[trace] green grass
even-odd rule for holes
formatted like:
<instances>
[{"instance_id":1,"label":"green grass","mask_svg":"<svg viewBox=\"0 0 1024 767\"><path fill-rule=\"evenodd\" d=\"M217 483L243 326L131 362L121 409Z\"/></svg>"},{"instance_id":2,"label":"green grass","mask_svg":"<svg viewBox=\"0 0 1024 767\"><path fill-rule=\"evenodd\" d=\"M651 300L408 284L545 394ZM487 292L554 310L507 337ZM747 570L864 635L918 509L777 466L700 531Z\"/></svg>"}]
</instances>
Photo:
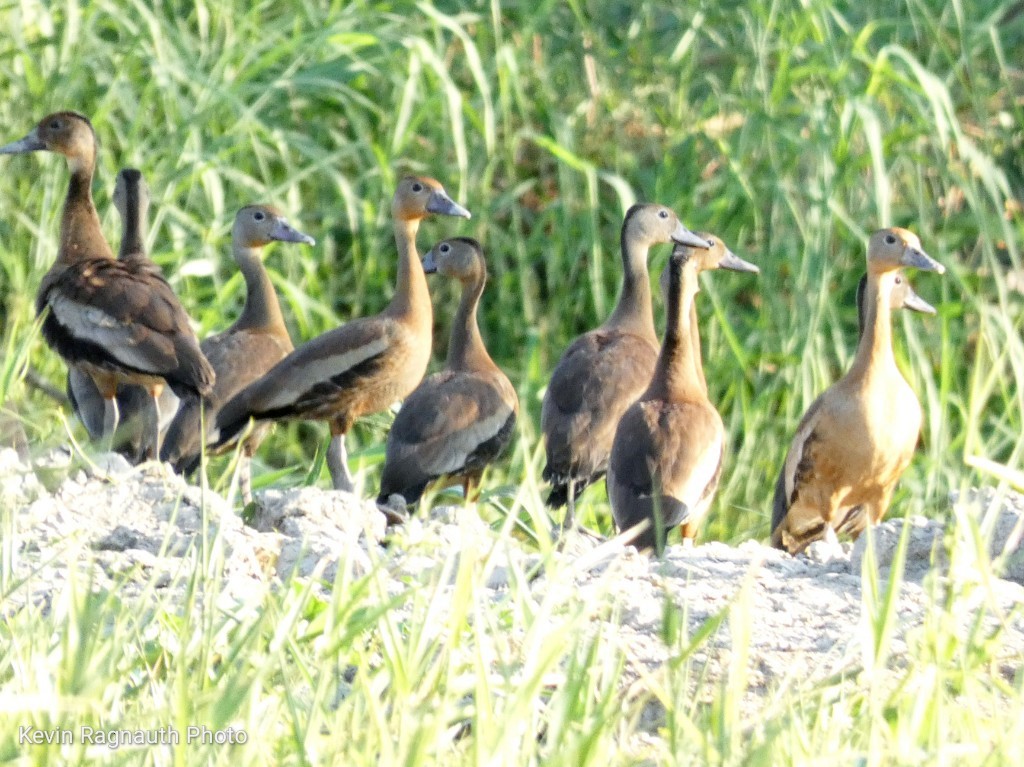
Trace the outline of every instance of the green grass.
<instances>
[{"instance_id":1,"label":"green grass","mask_svg":"<svg viewBox=\"0 0 1024 767\"><path fill-rule=\"evenodd\" d=\"M108 197L118 167L141 167L155 196L152 250L205 336L228 325L241 303L241 281L229 257L229 228L237 207L262 199L279 205L319 243L313 251L276 245L267 257L296 341L382 308L390 298L396 266L388 208L396 177L408 172L433 174L475 217L469 222L429 221L420 233L420 248L456 232L483 240L491 272L481 320L492 354L517 385L523 407L519 441L484 481L489 504L536 530L542 522L538 409L548 374L570 339L604 319L619 289L618 233L625 208L636 199L670 204L692 228L712 231L763 270L759 277L712 274L699 297L707 378L729 433L729 460L703 538L732 542L766 537L774 478L801 412L851 361L857 333L853 299L868 233L882 225L907 225L949 270L945 276L911 275L916 291L940 309L938 317L901 316L897 324L897 355L925 410L924 444L900 485L891 513L948 516L947 491L1000 476L1021 483L1024 352L1021 298L1024 182L1023 15L1018 2L754 2L735 4L535 3L199 2L48 4L28 0L0 5L1 142L20 138L48 111L72 107L91 116L102 142L95 196L107 231L116 241L117 222ZM38 337L31 300L56 251L57 221L68 175L59 157L4 157L0 199L0 398L4 414L19 418L38 452L66 441L66 418L24 381L28 368L59 386L65 369ZM874 727L891 715L868 700L843 698L832 712L827 692L781 705L772 742L798 739L778 752L804 762L817 744L859 750L875 743L843 733L843 716ZM283 680L262 686L303 642L301 630L273 643L277 626L309 597L288 590L266 597L264 615L224 640L252 656L254 696L294 718L310 704L281 696ZM262 448L256 484L322 483L323 427L301 424L278 428ZM359 482L372 494L388 417L369 418L350 435L350 451L364 462ZM65 616L106 616L109 640L140 629L112 595L90 597L82 586ZM367 687L366 711L339 707L353 721L375 721L359 754L376 754L400 710L378 702ZM628 706L594 728L593 747L602 761L633 713ZM756 740L735 746L708 745L707 762L763 761ZM180 680L165 687L204 717L221 703L213 682L196 698ZM439 361L455 299L451 287L434 284ZM584 496L584 520L607 531L609 510L602 487ZM349 637L392 620L353 609ZM11 635L33 636L53 618L24 613ZM584 654L608 649L572 643L551 667ZM588 678L579 683L601 702L615 686ZM901 722L918 705L910 694L892 704ZM934 754L936 733L914 733L909 740ZM483 761L489 747L473 737L466 757ZM977 695L1020 694L989 680ZM528 747L518 740L525 762L554 759ZM223 459L210 465L214 486L226 483ZM704 731L703 708L681 742ZM349 597L336 591L327 612L343 610ZM101 679L124 678L111 657ZM984 730L993 739L1015 730L996 723ZM177 670L182 681L197 657L184 655ZM931 662L923 653L911 665L925 676ZM651 255L655 273L668 255L664 247Z\"/></svg>"}]
</instances>

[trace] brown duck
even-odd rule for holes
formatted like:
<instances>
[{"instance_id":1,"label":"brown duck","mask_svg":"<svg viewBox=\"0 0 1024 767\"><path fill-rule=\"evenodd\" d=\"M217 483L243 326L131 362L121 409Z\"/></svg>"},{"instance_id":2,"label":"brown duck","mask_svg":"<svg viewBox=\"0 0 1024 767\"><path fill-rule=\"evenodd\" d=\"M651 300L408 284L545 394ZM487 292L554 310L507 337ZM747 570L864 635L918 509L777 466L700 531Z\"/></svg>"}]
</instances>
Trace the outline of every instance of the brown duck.
<instances>
[{"instance_id":1,"label":"brown duck","mask_svg":"<svg viewBox=\"0 0 1024 767\"><path fill-rule=\"evenodd\" d=\"M923 252L918 237L905 229L895 228L876 231L869 240L867 277L863 294L863 330L850 371L814 401L799 424L778 480L773 504L772 545L796 554L818 539L836 543L838 533L859 534L867 524L875 524L884 516L897 481L909 463L919 438L922 417L919 401L897 367L892 349L891 309L904 307L926 312L934 310L913 293L899 267L907 266L942 273L945 268Z\"/></svg>"},{"instance_id":2,"label":"brown duck","mask_svg":"<svg viewBox=\"0 0 1024 767\"><path fill-rule=\"evenodd\" d=\"M424 270L457 279L462 285L462 297L452 326L445 369L426 378L404 402L388 435L385 460L378 503L386 503L393 494L400 495L407 504L416 503L430 481L448 475L461 477L465 498L469 499L486 466L496 458L511 440L519 409L518 397L508 378L495 364L483 344L477 322L477 310L486 280L486 265L480 244L471 238L452 238L438 243L423 259Z\"/></svg>"},{"instance_id":3,"label":"brown duck","mask_svg":"<svg viewBox=\"0 0 1024 767\"><path fill-rule=\"evenodd\" d=\"M270 205L252 205L242 208L236 215L232 233L233 256L245 280L246 296L242 313L228 329L204 340L200 346L216 372L216 383L211 393L202 399L193 396L185 398L168 430L161 454L161 460L170 462L177 472L191 473L199 466L202 449L201 418L210 426L224 403L287 356L294 348L281 311L278 298L261 258L262 248L274 241L315 244L314 239L292 227L280 211ZM255 428L243 444L240 470L243 503L252 501L250 460L269 427L269 422Z\"/></svg>"},{"instance_id":4,"label":"brown duck","mask_svg":"<svg viewBox=\"0 0 1024 767\"><path fill-rule=\"evenodd\" d=\"M117 387L116 401L119 417L119 423L113 446L133 464L155 458L151 419L156 415L158 435L163 435L176 411L179 400L170 388L161 385L154 404L149 390L142 386L128 384ZM113 201L122 223L122 236L118 256L119 261L136 261L136 267L151 269L158 276L163 275L159 267L148 258L145 245L150 199L148 188L140 171L133 168L125 168L118 173L113 194ZM105 402L91 376L72 366L67 375L67 394L73 410L85 426L92 440L102 439Z\"/></svg>"},{"instance_id":5,"label":"brown duck","mask_svg":"<svg viewBox=\"0 0 1024 767\"><path fill-rule=\"evenodd\" d=\"M700 234L712 245L708 251L676 246L667 266L667 316L666 333L648 389L623 415L616 430L610 456L607 481L609 497L617 530L635 532L631 542L642 550L664 551L668 529L682 524L684 546L690 544L711 503L719 482L724 452L724 428L718 412L708 398L700 357L700 340L696 326L695 295L699 291L698 272L718 268L757 273L758 268L733 254L716 236Z\"/></svg>"},{"instance_id":6,"label":"brown duck","mask_svg":"<svg viewBox=\"0 0 1024 767\"><path fill-rule=\"evenodd\" d=\"M344 441L346 432L359 417L385 408L408 395L423 378L430 356L432 329L432 310L426 280L414 241L421 221L430 214L469 217L469 211L453 202L437 180L412 176L401 179L393 198L392 212L399 257L399 268L395 293L388 307L378 315L357 319L303 344L262 377L245 388L225 404L218 415L212 439L216 447L236 437L251 421L302 420L322 420L329 421L332 435L326 458L335 489L353 490Z\"/></svg>"},{"instance_id":7,"label":"brown duck","mask_svg":"<svg viewBox=\"0 0 1024 767\"><path fill-rule=\"evenodd\" d=\"M547 461L542 477L553 486L547 502L553 509L569 504L563 527L574 524L574 503L578 493L605 473L616 426L623 412L648 386L658 355L658 340L655 332L647 258L652 245L672 242L701 248L709 245L685 227L670 209L656 204L637 204L628 209L621 231L623 282L618 304L603 325L577 338L563 354L553 372L543 400L541 422Z\"/></svg>"},{"instance_id":8,"label":"brown duck","mask_svg":"<svg viewBox=\"0 0 1024 767\"><path fill-rule=\"evenodd\" d=\"M37 297L37 312L44 316L42 331L46 341L68 364L90 375L105 401L103 434L106 441L112 441L119 418L115 397L118 386L131 382L151 389L166 382L179 397L191 392L209 393L214 381L214 371L202 354L183 308L171 288L149 261L116 260L103 235L90 192L96 157L96 138L90 121L75 112L57 112L46 117L24 138L0 148L0 155L45 150L64 155L72 173L62 215L57 260L43 279ZM159 434L152 432L153 444L158 444Z\"/></svg>"}]
</instances>

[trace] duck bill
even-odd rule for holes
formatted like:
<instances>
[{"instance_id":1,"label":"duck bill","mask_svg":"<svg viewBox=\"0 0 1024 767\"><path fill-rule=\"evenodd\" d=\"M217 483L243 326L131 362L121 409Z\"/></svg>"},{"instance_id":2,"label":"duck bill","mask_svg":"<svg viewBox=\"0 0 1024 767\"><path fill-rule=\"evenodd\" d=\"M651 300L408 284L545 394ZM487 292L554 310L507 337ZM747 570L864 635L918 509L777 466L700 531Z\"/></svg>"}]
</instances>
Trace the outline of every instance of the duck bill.
<instances>
[{"instance_id":1,"label":"duck bill","mask_svg":"<svg viewBox=\"0 0 1024 767\"><path fill-rule=\"evenodd\" d=\"M433 249L432 249L422 257L422 268L426 274L433 274L437 272L437 264L435 254Z\"/></svg>"},{"instance_id":2,"label":"duck bill","mask_svg":"<svg viewBox=\"0 0 1024 767\"><path fill-rule=\"evenodd\" d=\"M34 130L19 140L0 147L0 154L18 154L41 150L45 149L45 145L39 138L36 130Z\"/></svg>"},{"instance_id":3,"label":"duck bill","mask_svg":"<svg viewBox=\"0 0 1024 767\"><path fill-rule=\"evenodd\" d=\"M758 266L739 257L731 251L727 251L725 255L719 263L719 267L733 271L753 273L759 273L760 271Z\"/></svg>"},{"instance_id":4,"label":"duck bill","mask_svg":"<svg viewBox=\"0 0 1024 767\"><path fill-rule=\"evenodd\" d=\"M933 315L937 313L935 307L928 303L917 294L907 285L907 293L904 298L903 307L918 312Z\"/></svg>"},{"instance_id":5,"label":"duck bill","mask_svg":"<svg viewBox=\"0 0 1024 767\"><path fill-rule=\"evenodd\" d=\"M278 219L275 223L270 233L271 238L278 241L308 244L312 246L316 244L314 238L294 228L283 219Z\"/></svg>"},{"instance_id":6,"label":"duck bill","mask_svg":"<svg viewBox=\"0 0 1024 767\"><path fill-rule=\"evenodd\" d=\"M901 260L901 265L919 269L926 271L933 271L941 274L945 272L945 267L935 260L922 250L914 247L906 247Z\"/></svg>"},{"instance_id":7,"label":"duck bill","mask_svg":"<svg viewBox=\"0 0 1024 767\"><path fill-rule=\"evenodd\" d=\"M457 204L442 191L436 190L431 195L426 206L426 210L431 213L465 218L470 219L472 214L465 208Z\"/></svg>"},{"instance_id":8,"label":"duck bill","mask_svg":"<svg viewBox=\"0 0 1024 767\"><path fill-rule=\"evenodd\" d=\"M691 231L679 222L671 237L674 242L682 245L706 250L710 249L711 245L708 241L700 237Z\"/></svg>"}]
</instances>

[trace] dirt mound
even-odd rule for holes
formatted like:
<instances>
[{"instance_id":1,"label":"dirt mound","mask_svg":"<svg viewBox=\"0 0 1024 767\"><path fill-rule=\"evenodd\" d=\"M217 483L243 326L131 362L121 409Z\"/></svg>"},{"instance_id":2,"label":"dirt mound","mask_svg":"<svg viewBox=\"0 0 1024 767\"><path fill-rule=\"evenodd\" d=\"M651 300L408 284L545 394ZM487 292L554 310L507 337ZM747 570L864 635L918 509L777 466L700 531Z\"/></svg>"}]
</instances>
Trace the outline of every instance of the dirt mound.
<instances>
[{"instance_id":1,"label":"dirt mound","mask_svg":"<svg viewBox=\"0 0 1024 767\"><path fill-rule=\"evenodd\" d=\"M812 547L808 556L793 557L750 540L737 547L712 542L694 548L670 547L662 560L652 560L619 543L576 536L548 563L512 537L494 532L471 509L439 508L386 539L385 518L371 502L343 493L312 488L268 491L258 496L259 508L246 523L216 494L191 486L162 466L70 471L65 457L27 467L11 450L0 452L0 503L12 513L13 529L4 532L16 585L5 600L9 611L29 602L45 606L75 568L89 570L97 587L120 589L123 598L145 598L146 590L185 588L181 577L198 557L214 553L228 595L292 574L330 584L340 561L358 574L380 563L395 592L419 581L453 553L493 551L480 588L490 589L496 599L509 589L512 573L530 573L528 584L539 595L555 587L594 608L594 622L615 630L628 659L626 684L690 649L687 640L707 628L709 637L693 649L693 659L715 678L730 664L744 663L753 695L766 691L772 684L821 678L858 665L870 648L864 647L866 537L840 549ZM899 656L909 633L919 626L936 594L977 578L979 558L991 556L1010 579L989 581L970 604L1010 632L1006 647L1019 655L1024 651L1024 621L1013 606L1024 598L1024 556L1020 549L1024 503L1020 496L984 490L969 493L952 507L961 524L954 527L921 518L889 521L875 530L874 551L882 587L906 527L906 566L900 583L894 656ZM964 544L949 558L950 536L961 529L976 531L971 540L989 541L987 552ZM974 618L967 610L961 617L966 627Z\"/></svg>"}]
</instances>

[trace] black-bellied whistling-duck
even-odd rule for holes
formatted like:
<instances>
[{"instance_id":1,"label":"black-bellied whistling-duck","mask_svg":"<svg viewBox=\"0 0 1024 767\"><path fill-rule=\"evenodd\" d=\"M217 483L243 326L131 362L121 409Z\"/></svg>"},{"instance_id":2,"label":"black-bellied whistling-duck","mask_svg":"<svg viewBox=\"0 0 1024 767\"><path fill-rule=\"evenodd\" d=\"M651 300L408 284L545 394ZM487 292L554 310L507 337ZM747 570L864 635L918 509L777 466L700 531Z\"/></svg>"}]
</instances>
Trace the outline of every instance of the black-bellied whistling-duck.
<instances>
[{"instance_id":1,"label":"black-bellied whistling-duck","mask_svg":"<svg viewBox=\"0 0 1024 767\"><path fill-rule=\"evenodd\" d=\"M170 462L177 472L191 473L198 467L201 455L201 408L208 431L222 405L246 386L263 375L293 351L294 347L285 324L276 293L261 259L262 248L274 241L316 244L313 238L293 228L279 210L267 205L252 205L242 208L236 215L232 235L233 255L245 279L246 297L242 314L226 331L203 340L200 347L216 371L217 380L212 392L204 398L190 397L183 400L167 434L161 454L161 460ZM242 450L241 491L244 504L251 501L251 489L249 461L270 425L261 423L247 438Z\"/></svg>"},{"instance_id":2,"label":"black-bellied whistling-duck","mask_svg":"<svg viewBox=\"0 0 1024 767\"><path fill-rule=\"evenodd\" d=\"M877 230L869 240L867 277L864 298L863 330L851 369L812 403L799 425L778 480L773 504L772 545L796 554L816 539L836 543L838 531L856 536L868 524L878 523L887 510L896 482L909 463L918 441L922 417L919 401L897 367L892 349L891 308L904 307L926 312L932 309L911 291L899 267L912 267L942 273L945 268L925 254L916 235L901 228Z\"/></svg>"},{"instance_id":3,"label":"black-bellied whistling-duck","mask_svg":"<svg viewBox=\"0 0 1024 767\"><path fill-rule=\"evenodd\" d=\"M119 386L116 395L119 423L114 442L114 447L133 463L156 458L152 436L152 420L155 414L159 434L164 433L178 406L178 398L168 386L158 385L158 392L151 392L142 386L127 384ZM119 260L132 262L136 268L152 270L157 276L163 275L159 267L149 259L145 247L150 199L148 188L140 171L133 168L125 168L118 173L113 194L113 200L122 222L122 236L118 256ZM102 439L105 410L105 401L91 376L78 368L70 367L67 378L67 394L73 410L85 426L91 438L97 440ZM156 393L155 410L151 396Z\"/></svg>"},{"instance_id":4,"label":"black-bellied whistling-duck","mask_svg":"<svg viewBox=\"0 0 1024 767\"><path fill-rule=\"evenodd\" d=\"M97 146L95 134L89 119L75 112L59 112L47 116L23 139L0 147L0 155L45 150L64 155L72 173L62 215L58 259L43 278L37 297L37 312L46 314L42 329L45 340L69 365L90 374L105 400L103 435L111 442L119 420L115 396L119 384L132 383L151 388L165 381L180 397L191 391L207 394L214 384L214 371L203 355L182 306L165 280L154 269L133 259L117 260L103 236L91 193ZM158 432L151 437L158 443Z\"/></svg>"},{"instance_id":5,"label":"black-bellied whistling-duck","mask_svg":"<svg viewBox=\"0 0 1024 767\"><path fill-rule=\"evenodd\" d=\"M417 502L428 483L444 475L461 475L465 499L469 498L484 469L508 444L514 430L519 407L517 395L508 378L495 364L483 344L477 322L477 310L486 280L486 265L480 244L471 238L452 238L438 243L423 259L424 270L455 278L462 284L462 296L451 330L445 369L426 378L404 402L388 434L385 460L378 503L386 503L391 495L399 494L408 505Z\"/></svg>"},{"instance_id":6,"label":"black-bellied whistling-duck","mask_svg":"<svg viewBox=\"0 0 1024 767\"><path fill-rule=\"evenodd\" d=\"M621 231L621 251L624 271L622 289L615 310L601 326L577 338L563 354L553 372L542 403L542 425L547 461L542 477L553 486L547 503L554 508L569 504L562 528L573 526L575 496L605 473L614 433L622 413L639 397L650 381L658 354L658 340L655 332L647 258L651 245L672 242L706 248L709 244L686 228L669 208L655 204L636 204L627 211Z\"/></svg>"},{"instance_id":7,"label":"black-bellied whistling-duck","mask_svg":"<svg viewBox=\"0 0 1024 767\"><path fill-rule=\"evenodd\" d=\"M395 293L388 307L378 315L357 319L304 343L261 378L249 385L226 403L217 416L215 433L211 436L216 446L236 436L253 418L257 421L290 420L327 420L332 434L326 459L335 489L353 490L344 441L346 432L359 417L385 408L408 395L422 379L431 355L432 311L426 280L416 248L415 237L422 219L432 214L469 217L471 213L451 200L439 182L430 178L409 176L400 180L391 205L399 257L399 268Z\"/></svg>"},{"instance_id":8,"label":"black-bellied whistling-duck","mask_svg":"<svg viewBox=\"0 0 1024 767\"><path fill-rule=\"evenodd\" d=\"M675 246L666 269L668 276L666 333L648 389L624 413L616 430L609 461L607 487L616 526L621 532L636 528L632 542L641 550L663 551L668 529L681 524L684 544L689 546L717 490L724 451L724 428L718 412L708 398L700 357L700 341L696 323L695 298L699 289L698 272L718 268L757 273L758 268L735 255L717 237L701 234L713 246L708 250Z\"/></svg>"}]
</instances>

